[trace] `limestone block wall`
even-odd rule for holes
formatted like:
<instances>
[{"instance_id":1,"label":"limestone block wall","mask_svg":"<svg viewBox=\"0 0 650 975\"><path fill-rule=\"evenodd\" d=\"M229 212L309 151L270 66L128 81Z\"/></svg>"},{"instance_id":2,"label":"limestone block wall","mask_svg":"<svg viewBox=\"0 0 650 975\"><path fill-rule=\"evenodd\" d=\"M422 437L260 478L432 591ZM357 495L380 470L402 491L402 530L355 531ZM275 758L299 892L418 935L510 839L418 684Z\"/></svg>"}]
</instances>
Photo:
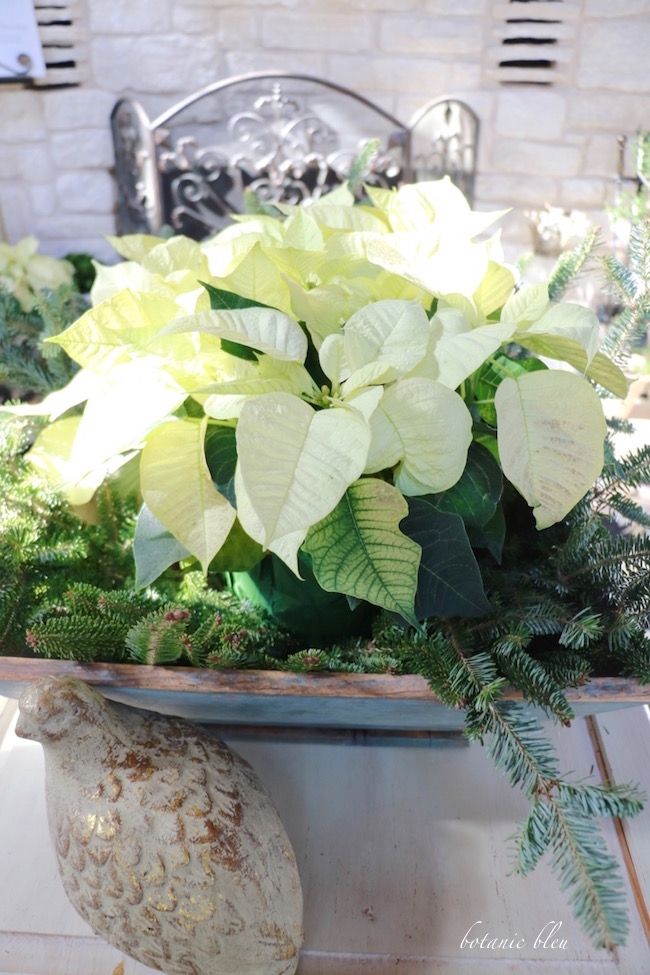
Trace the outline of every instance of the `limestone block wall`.
<instances>
[{"instance_id":1,"label":"limestone block wall","mask_svg":"<svg viewBox=\"0 0 650 975\"><path fill-rule=\"evenodd\" d=\"M355 88L406 121L427 100L450 94L466 99L482 120L477 201L479 207L539 208L547 204L581 208L597 217L616 191L617 135L650 126L650 71L650 0L511 0L201 0L74 0L82 86L47 90L0 86L0 215L9 240L34 232L51 254L84 247L101 257L110 253L101 236L114 230L114 191L108 117L115 99L125 93L138 97L152 116L193 90L229 74L275 68L312 73ZM534 76L551 84L521 84L532 72L499 64L525 56L549 59L553 67ZM513 250L531 246L526 219L517 211L506 224L506 238ZM511 42L531 29L524 22L534 17L559 21L537 29L552 42L528 46Z\"/></svg>"}]
</instances>

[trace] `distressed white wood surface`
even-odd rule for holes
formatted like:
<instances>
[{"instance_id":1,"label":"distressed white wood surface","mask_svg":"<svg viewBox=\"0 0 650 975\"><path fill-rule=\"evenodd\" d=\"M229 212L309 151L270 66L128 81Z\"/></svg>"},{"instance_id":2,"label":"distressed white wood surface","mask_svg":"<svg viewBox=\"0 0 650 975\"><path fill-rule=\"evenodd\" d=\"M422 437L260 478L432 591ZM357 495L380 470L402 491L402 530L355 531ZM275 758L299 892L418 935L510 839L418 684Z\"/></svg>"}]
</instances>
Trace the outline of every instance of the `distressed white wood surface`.
<instances>
[{"instance_id":1,"label":"distressed white wood surface","mask_svg":"<svg viewBox=\"0 0 650 975\"><path fill-rule=\"evenodd\" d=\"M622 821L621 825L630 854L640 891L645 892L646 928L650 933L650 707L644 707L625 712L612 713L595 718L608 772L615 782L640 782L648 797L648 806L638 818ZM647 966L650 971L650 961Z\"/></svg>"},{"instance_id":2,"label":"distressed white wood surface","mask_svg":"<svg viewBox=\"0 0 650 975\"><path fill-rule=\"evenodd\" d=\"M629 892L631 928L629 943L616 960L590 948L544 863L528 880L512 875L507 841L524 813L525 803L494 770L481 748L362 746L305 742L278 743L241 739L231 743L252 762L279 807L297 852L306 898L306 943L299 975L343 975L397 972L401 975L474 975L485 972L503 975L610 973L637 975L648 971L650 952L634 901ZM144 975L151 970L131 962L93 936L64 898L46 831L41 747L18 739L8 730L0 749L0 973L14 975L111 975L120 961L126 975ZM650 764L647 760L648 736L644 710L638 708L632 747L629 723L620 737L609 714L600 720L608 729L606 754L625 753L622 778L642 779L650 792ZM579 720L571 730L552 730L564 768L586 775L596 763L586 724ZM475 920L494 936L527 938L525 948L500 952L460 949L462 936ZM535 935L549 920L562 920L561 936L568 941L566 950L534 948ZM636 856L649 862L648 811L630 826L636 838ZM618 850L616 832L608 825L606 832L612 850Z\"/></svg>"}]
</instances>

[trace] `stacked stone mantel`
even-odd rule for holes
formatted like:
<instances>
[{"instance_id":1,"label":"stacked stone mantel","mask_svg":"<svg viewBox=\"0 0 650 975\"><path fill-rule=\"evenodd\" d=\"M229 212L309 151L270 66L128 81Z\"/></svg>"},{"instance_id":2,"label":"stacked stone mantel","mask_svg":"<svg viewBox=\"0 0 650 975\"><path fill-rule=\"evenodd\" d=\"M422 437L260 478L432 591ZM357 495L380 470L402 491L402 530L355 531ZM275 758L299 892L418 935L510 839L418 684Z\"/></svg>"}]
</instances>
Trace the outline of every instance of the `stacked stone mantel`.
<instances>
[{"instance_id":1,"label":"stacked stone mantel","mask_svg":"<svg viewBox=\"0 0 650 975\"><path fill-rule=\"evenodd\" d=\"M4 85L0 90L0 216L10 241L35 232L47 252L58 254L84 248L103 258L111 253L102 236L114 231L114 191L108 117L115 99L123 94L138 96L151 116L205 84L234 73L266 69L302 71L334 80L365 94L406 121L428 99L450 94L466 99L482 119L477 204L483 208L540 209L546 204L581 209L598 220L616 192L617 136L648 125L650 10L647 0L580 0L562 7L556 56L561 60L561 77L551 85L503 85L498 78L499 26L512 12L512 4L471 0L141 0L76 0L82 27L83 81L81 87L39 91ZM506 221L505 239L514 252L531 246L528 223L520 211Z\"/></svg>"}]
</instances>

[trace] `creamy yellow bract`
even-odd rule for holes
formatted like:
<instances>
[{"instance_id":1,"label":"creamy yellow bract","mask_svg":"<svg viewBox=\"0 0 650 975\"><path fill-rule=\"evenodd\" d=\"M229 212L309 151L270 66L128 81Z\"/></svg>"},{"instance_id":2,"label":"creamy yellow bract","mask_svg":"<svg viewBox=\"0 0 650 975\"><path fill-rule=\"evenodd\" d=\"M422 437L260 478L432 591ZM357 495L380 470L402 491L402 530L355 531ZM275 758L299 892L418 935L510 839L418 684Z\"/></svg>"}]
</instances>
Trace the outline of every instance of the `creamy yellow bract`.
<instances>
[{"instance_id":1,"label":"creamy yellow bract","mask_svg":"<svg viewBox=\"0 0 650 975\"><path fill-rule=\"evenodd\" d=\"M24 311L29 311L33 308L39 291L46 289L53 290L64 284L72 285L74 270L72 265L66 261L44 255L38 254L38 240L30 235L13 246L0 240L0 287L15 296Z\"/></svg>"},{"instance_id":2,"label":"creamy yellow bract","mask_svg":"<svg viewBox=\"0 0 650 975\"><path fill-rule=\"evenodd\" d=\"M514 270L503 262L498 233L486 234L500 214L475 213L448 179L389 191L368 188L369 204L357 205L344 187L308 206L280 206L281 217L245 216L201 245L184 238L127 237L113 241L125 262L98 270L91 309L54 340L83 367L69 389L49 396L40 409L46 416L86 404L80 419L56 418L34 445L33 456L77 501L136 452L141 452L141 488L149 533L153 521L206 567L233 533L278 556L298 574L298 552L307 546L316 574L331 554L315 545L339 544L342 519L355 525L348 576L337 574L336 588L412 617L421 547L403 539L396 513L408 511L403 498L441 495L460 482L471 442L478 437L498 459L503 473L534 509L540 529L562 519L591 486L602 468L605 425L600 401L590 379L623 396L628 385L617 366L598 352L598 322L591 310L575 304L550 302L546 285L518 286ZM491 400L497 425L484 422L476 378L487 363L509 362L500 354L513 344L536 357L561 361L563 367L506 373ZM218 464L232 475L221 481L206 460L206 437L219 440ZM378 562L377 551L392 551L399 554L393 570Z\"/></svg>"}]
</instances>

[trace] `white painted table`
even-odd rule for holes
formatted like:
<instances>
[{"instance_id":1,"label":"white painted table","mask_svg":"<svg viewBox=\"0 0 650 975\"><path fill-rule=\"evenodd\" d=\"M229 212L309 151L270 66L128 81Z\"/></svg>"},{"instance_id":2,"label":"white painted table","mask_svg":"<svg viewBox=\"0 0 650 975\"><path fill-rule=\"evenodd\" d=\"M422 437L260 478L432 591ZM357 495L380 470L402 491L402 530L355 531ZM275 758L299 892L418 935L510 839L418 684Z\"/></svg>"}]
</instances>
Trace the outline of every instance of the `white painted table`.
<instances>
[{"instance_id":1,"label":"white painted table","mask_svg":"<svg viewBox=\"0 0 650 975\"><path fill-rule=\"evenodd\" d=\"M625 826L624 838L608 823L606 833L612 851L633 870L625 872L631 922L629 944L614 958L592 949L574 920L545 863L528 880L512 875L508 841L525 811L524 802L497 773L480 747L375 745L311 742L233 741L233 745L252 762L278 805L297 853L306 899L306 942L299 975L351 975L395 972L399 975L516 975L544 972L548 975L641 975L650 971L647 906L650 901L650 809ZM68 904L60 884L47 833L43 795L43 772L40 746L15 738L11 723L13 707L10 703L0 715L0 973L14 975L114 975L144 975L152 970L130 961L96 937ZM640 781L650 794L650 723L643 707L597 718L604 754L615 779ZM553 730L563 767L585 775L598 764L586 721L578 719L570 730ZM463 934L477 921L474 931L527 941L523 948L501 952L461 949ZM563 922L557 938L566 939L566 948L534 947L536 936L550 920Z\"/></svg>"}]
</instances>

